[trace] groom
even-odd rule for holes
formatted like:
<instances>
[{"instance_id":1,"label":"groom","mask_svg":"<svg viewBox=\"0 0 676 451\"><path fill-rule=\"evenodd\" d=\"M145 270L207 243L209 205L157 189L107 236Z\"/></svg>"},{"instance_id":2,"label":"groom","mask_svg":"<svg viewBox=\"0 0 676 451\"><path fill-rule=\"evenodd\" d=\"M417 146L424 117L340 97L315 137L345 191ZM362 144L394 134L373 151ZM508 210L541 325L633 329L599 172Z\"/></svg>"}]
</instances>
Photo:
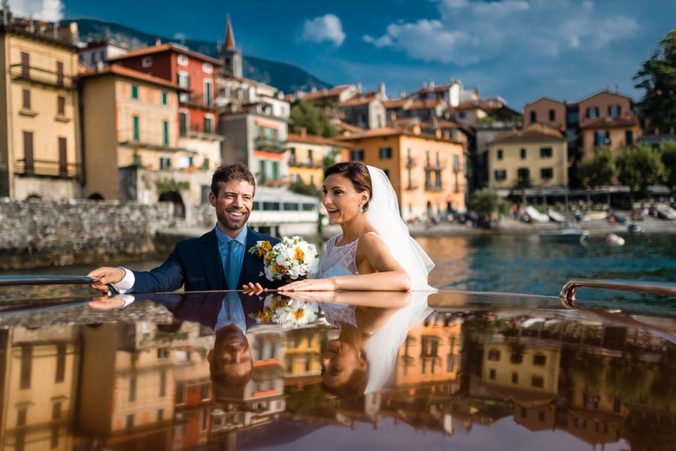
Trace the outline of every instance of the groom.
<instances>
[{"instance_id":1,"label":"groom","mask_svg":"<svg viewBox=\"0 0 676 451\"><path fill-rule=\"evenodd\" d=\"M236 290L248 283L259 284L273 289L278 285L265 279L262 258L247 252L257 241L268 240L274 245L280 240L258 233L246 226L247 221L252 209L255 190L255 179L251 173L244 165L237 163L219 167L213 175L209 200L216 213L217 223L214 229L200 237L180 241L166 261L160 266L148 272L133 271L125 268L99 267L87 275L97 280L91 287L103 292L109 291L106 284L111 283L123 294L130 292L135 293L168 292L178 290L182 285L186 291L223 290Z\"/></svg>"}]
</instances>

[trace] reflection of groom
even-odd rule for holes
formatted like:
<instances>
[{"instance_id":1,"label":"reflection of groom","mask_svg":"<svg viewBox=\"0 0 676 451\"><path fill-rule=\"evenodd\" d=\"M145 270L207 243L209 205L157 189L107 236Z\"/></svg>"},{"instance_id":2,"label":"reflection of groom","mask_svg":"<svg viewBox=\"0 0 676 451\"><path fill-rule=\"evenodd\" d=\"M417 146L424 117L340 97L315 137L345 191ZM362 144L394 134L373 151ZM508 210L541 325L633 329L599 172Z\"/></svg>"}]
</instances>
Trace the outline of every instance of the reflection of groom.
<instances>
[{"instance_id":1,"label":"reflection of groom","mask_svg":"<svg viewBox=\"0 0 676 451\"><path fill-rule=\"evenodd\" d=\"M108 290L106 284L111 283L122 293L131 292L136 293L167 292L176 290L182 286L187 291L238 289L247 283L257 283L269 287L275 287L279 285L265 279L262 259L247 252L257 241L268 240L274 245L278 240L250 229L246 224L252 209L255 190L255 179L249 170L241 164L232 164L219 167L213 175L209 197L210 202L216 211L217 223L214 229L200 237L180 241L166 261L159 267L147 272L134 271L123 268L100 267L88 275L97 280L91 287L103 292Z\"/></svg>"}]
</instances>

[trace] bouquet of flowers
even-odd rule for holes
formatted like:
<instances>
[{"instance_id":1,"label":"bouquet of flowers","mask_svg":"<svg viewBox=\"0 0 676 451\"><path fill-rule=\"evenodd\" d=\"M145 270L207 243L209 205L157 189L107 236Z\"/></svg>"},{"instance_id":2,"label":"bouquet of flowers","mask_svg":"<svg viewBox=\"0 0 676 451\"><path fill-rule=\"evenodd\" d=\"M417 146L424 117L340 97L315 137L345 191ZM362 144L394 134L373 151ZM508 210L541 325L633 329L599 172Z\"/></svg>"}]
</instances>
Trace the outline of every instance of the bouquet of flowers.
<instances>
[{"instance_id":1,"label":"bouquet of flowers","mask_svg":"<svg viewBox=\"0 0 676 451\"><path fill-rule=\"evenodd\" d=\"M319 306L315 303L308 303L301 300L285 298L274 296L270 299L266 299L263 310L250 314L251 319L255 320L257 324L276 324L286 328L299 327L316 321L319 313Z\"/></svg>"},{"instance_id":2,"label":"bouquet of flowers","mask_svg":"<svg viewBox=\"0 0 676 451\"><path fill-rule=\"evenodd\" d=\"M308 243L299 236L283 237L282 241L272 246L269 241L259 241L249 249L250 253L263 258L266 278L271 281L287 278L295 280L316 273L319 261L316 247L312 244Z\"/></svg>"}]
</instances>

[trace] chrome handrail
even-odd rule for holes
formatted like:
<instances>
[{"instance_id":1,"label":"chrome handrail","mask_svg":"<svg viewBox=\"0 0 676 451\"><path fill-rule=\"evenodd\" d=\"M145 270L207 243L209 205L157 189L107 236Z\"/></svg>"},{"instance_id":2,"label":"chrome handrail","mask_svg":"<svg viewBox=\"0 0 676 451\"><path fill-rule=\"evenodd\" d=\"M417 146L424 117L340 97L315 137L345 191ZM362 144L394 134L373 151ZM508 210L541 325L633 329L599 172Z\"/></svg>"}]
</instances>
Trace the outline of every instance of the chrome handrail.
<instances>
[{"instance_id":1,"label":"chrome handrail","mask_svg":"<svg viewBox=\"0 0 676 451\"><path fill-rule=\"evenodd\" d=\"M576 292L578 288L583 288L602 289L633 292L638 293L661 296L672 296L676 297L676 284L657 284L641 282L624 282L604 280L574 279L567 282L562 288L559 296L566 307L574 307L576 304Z\"/></svg>"}]
</instances>

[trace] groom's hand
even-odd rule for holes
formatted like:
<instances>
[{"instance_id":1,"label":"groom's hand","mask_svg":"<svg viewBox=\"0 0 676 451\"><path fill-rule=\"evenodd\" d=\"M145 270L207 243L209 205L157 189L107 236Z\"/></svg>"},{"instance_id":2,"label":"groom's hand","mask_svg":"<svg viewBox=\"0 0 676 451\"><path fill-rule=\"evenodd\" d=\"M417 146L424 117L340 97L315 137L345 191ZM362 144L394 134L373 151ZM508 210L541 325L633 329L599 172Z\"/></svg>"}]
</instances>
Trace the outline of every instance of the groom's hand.
<instances>
[{"instance_id":1,"label":"groom's hand","mask_svg":"<svg viewBox=\"0 0 676 451\"><path fill-rule=\"evenodd\" d=\"M118 267L100 267L90 272L87 276L96 280L89 286L94 289L103 293L107 293L109 288L108 288L107 284L112 283L114 284L119 282L125 277L125 270Z\"/></svg>"},{"instance_id":2,"label":"groom's hand","mask_svg":"<svg viewBox=\"0 0 676 451\"><path fill-rule=\"evenodd\" d=\"M242 286L242 289L244 293L244 294L251 295L257 295L265 291L265 289L259 284L261 283L254 283L250 282Z\"/></svg>"}]
</instances>

